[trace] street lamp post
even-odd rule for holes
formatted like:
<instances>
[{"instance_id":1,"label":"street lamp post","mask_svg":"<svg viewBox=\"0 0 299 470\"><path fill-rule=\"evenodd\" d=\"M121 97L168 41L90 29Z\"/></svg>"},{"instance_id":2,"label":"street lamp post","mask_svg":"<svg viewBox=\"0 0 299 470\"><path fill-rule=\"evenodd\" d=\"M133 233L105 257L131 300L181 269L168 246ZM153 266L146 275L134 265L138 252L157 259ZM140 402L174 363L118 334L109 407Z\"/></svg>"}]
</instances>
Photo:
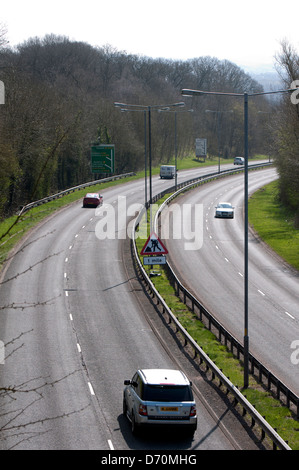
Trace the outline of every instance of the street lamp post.
<instances>
[{"instance_id":1,"label":"street lamp post","mask_svg":"<svg viewBox=\"0 0 299 470\"><path fill-rule=\"evenodd\" d=\"M272 113L265 111L258 111L258 114L267 114L270 119L270 114ZM268 139L268 148L269 154L268 159L269 157L269 164L271 160L271 157L269 149L270 145L269 146L270 142L270 139ZM268 123L269 125L269 122Z\"/></svg>"},{"instance_id":2,"label":"street lamp post","mask_svg":"<svg viewBox=\"0 0 299 470\"><path fill-rule=\"evenodd\" d=\"M149 165L149 183L150 189L149 201L150 207L152 204L152 159L151 136L151 110L154 109L167 110L172 108L176 108L185 106L185 102L180 102L176 103L161 105L144 105L128 104L115 102L113 106L118 107L125 109L129 111L136 110L142 110L148 113L148 143Z\"/></svg>"},{"instance_id":3,"label":"street lamp post","mask_svg":"<svg viewBox=\"0 0 299 470\"><path fill-rule=\"evenodd\" d=\"M195 110L191 109L184 111L172 111L169 109L158 109L158 112L170 112L174 113L175 117L174 121L174 125L175 143L175 169L176 167L175 176L175 192L177 189L177 115L178 113L191 112L191 113Z\"/></svg>"},{"instance_id":4,"label":"street lamp post","mask_svg":"<svg viewBox=\"0 0 299 470\"><path fill-rule=\"evenodd\" d=\"M204 112L209 113L215 113L217 116L217 136L218 154L218 173L220 173L220 134L220 119L221 113L227 112L232 113L234 112L232 110L226 111L219 111L209 110L209 109Z\"/></svg>"},{"instance_id":5,"label":"street lamp post","mask_svg":"<svg viewBox=\"0 0 299 470\"><path fill-rule=\"evenodd\" d=\"M186 89L182 89L182 96L195 96L209 95L226 96L243 97L244 103L244 182L244 203L245 207L244 214L244 345L243 343L244 351L244 388L248 388L249 382L249 343L248 320L248 98L260 95L283 93L291 93L296 91L296 89L279 90L275 91L252 93L231 93L196 90Z\"/></svg>"},{"instance_id":6,"label":"street lamp post","mask_svg":"<svg viewBox=\"0 0 299 470\"><path fill-rule=\"evenodd\" d=\"M143 112L144 114L144 155L145 175L145 207L147 203L147 145L146 126L146 110L139 109L135 109L121 108L121 112Z\"/></svg>"},{"instance_id":7,"label":"street lamp post","mask_svg":"<svg viewBox=\"0 0 299 470\"><path fill-rule=\"evenodd\" d=\"M248 388L249 382L249 340L248 323L249 319L248 316L248 280L248 94L244 92L244 162L245 166L244 171L244 199L245 203L244 214L244 276L245 280L244 285L244 351L244 388Z\"/></svg>"}]
</instances>

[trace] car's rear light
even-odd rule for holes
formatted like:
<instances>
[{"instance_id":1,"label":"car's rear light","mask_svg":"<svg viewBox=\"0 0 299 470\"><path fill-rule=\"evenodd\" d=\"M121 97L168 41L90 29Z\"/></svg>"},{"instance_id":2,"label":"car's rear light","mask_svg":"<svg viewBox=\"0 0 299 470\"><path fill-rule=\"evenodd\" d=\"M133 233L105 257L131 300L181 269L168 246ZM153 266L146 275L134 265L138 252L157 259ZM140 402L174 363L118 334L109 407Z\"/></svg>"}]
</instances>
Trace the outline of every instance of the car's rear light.
<instances>
[{"instance_id":1,"label":"car's rear light","mask_svg":"<svg viewBox=\"0 0 299 470\"><path fill-rule=\"evenodd\" d=\"M190 412L190 417L196 416L196 407L194 404L192 407L191 405Z\"/></svg>"},{"instance_id":2,"label":"car's rear light","mask_svg":"<svg viewBox=\"0 0 299 470\"><path fill-rule=\"evenodd\" d=\"M139 414L143 416L147 416L147 406L145 405L140 404L139 407Z\"/></svg>"}]
</instances>

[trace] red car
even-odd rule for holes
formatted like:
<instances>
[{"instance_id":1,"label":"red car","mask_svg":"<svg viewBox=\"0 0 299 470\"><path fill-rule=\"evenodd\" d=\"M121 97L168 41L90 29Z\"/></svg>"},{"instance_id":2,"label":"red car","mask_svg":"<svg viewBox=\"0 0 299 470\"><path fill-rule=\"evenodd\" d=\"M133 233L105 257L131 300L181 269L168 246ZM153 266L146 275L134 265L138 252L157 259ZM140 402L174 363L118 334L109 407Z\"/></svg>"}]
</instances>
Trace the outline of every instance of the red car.
<instances>
[{"instance_id":1,"label":"red car","mask_svg":"<svg viewBox=\"0 0 299 470\"><path fill-rule=\"evenodd\" d=\"M97 207L103 203L103 196L97 193L87 193L84 198L83 201L83 207Z\"/></svg>"}]
</instances>

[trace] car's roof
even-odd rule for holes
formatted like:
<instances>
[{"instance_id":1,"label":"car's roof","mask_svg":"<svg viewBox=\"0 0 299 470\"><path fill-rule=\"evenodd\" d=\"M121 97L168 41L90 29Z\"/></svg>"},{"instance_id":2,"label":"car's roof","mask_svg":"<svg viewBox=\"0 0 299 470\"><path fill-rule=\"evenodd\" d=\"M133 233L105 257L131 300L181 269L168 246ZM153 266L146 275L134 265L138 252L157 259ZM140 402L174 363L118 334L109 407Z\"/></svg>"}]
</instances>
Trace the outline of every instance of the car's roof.
<instances>
[{"instance_id":1,"label":"car's roof","mask_svg":"<svg viewBox=\"0 0 299 470\"><path fill-rule=\"evenodd\" d=\"M227 205L231 206L231 203L223 201L221 203L220 201L218 205Z\"/></svg>"},{"instance_id":2,"label":"car's roof","mask_svg":"<svg viewBox=\"0 0 299 470\"><path fill-rule=\"evenodd\" d=\"M145 382L149 384L155 384L174 385L172 384L181 385L187 385L191 384L183 372L179 370L165 369L143 369L139 371Z\"/></svg>"},{"instance_id":3,"label":"car's roof","mask_svg":"<svg viewBox=\"0 0 299 470\"><path fill-rule=\"evenodd\" d=\"M99 197L99 194L97 193L88 193L84 196L87 197Z\"/></svg>"}]
</instances>

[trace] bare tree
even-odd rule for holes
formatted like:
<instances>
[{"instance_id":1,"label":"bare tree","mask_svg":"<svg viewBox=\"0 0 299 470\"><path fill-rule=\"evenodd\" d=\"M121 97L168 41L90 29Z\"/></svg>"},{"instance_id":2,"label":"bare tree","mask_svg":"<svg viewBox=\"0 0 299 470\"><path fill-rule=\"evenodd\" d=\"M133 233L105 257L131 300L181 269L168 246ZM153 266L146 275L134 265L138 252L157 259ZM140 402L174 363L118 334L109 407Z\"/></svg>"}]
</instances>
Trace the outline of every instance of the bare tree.
<instances>
[{"instance_id":1,"label":"bare tree","mask_svg":"<svg viewBox=\"0 0 299 470\"><path fill-rule=\"evenodd\" d=\"M2 23L0 23L0 49L7 46L9 42L6 36L7 34L7 26Z\"/></svg>"},{"instance_id":2,"label":"bare tree","mask_svg":"<svg viewBox=\"0 0 299 470\"><path fill-rule=\"evenodd\" d=\"M275 139L273 151L275 152L275 160L279 174L279 193L281 202L288 207L294 212L294 222L296 227L299 227L299 161L298 157L299 153L299 104L288 97L283 98L276 117L275 128ZM281 43L281 52L276 56L277 68L287 88L289 88L294 81L299 79L299 56L294 47L285 40Z\"/></svg>"}]
</instances>

